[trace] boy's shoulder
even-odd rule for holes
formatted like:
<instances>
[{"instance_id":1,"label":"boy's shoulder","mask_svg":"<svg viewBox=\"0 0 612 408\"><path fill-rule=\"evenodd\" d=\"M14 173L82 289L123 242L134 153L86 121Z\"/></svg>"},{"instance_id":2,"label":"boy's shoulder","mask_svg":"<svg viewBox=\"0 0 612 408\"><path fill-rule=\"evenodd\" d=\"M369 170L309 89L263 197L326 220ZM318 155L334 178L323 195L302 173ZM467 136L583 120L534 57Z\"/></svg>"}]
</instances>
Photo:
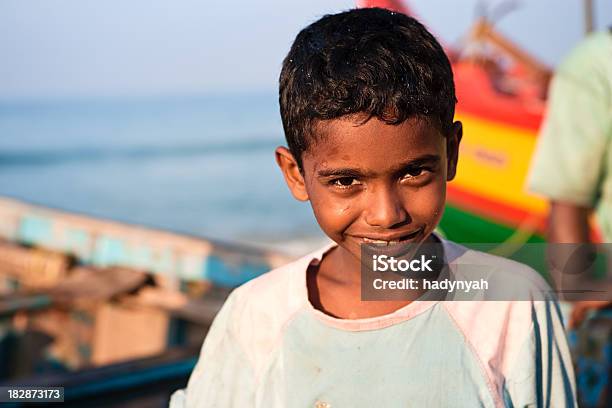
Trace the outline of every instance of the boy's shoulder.
<instances>
[{"instance_id":1,"label":"boy's shoulder","mask_svg":"<svg viewBox=\"0 0 612 408\"><path fill-rule=\"evenodd\" d=\"M268 310L272 311L282 305L284 309L290 309L293 303L297 300L295 296L299 294L299 280L300 270L306 268L308 264L306 256L273 269L245 283L233 290L230 296L230 300L236 305L233 307L246 308L253 310L263 311Z\"/></svg>"},{"instance_id":2,"label":"boy's shoulder","mask_svg":"<svg viewBox=\"0 0 612 408\"><path fill-rule=\"evenodd\" d=\"M320 260L325 252L332 248L331 243L296 260L276 268L234 289L226 301L229 316L237 327L244 327L243 323L250 321L249 325L259 325L259 327L277 328L290 320L293 315L307 304L308 297L306 283L306 271L311 262Z\"/></svg>"},{"instance_id":3,"label":"boy's shoulder","mask_svg":"<svg viewBox=\"0 0 612 408\"><path fill-rule=\"evenodd\" d=\"M258 277L249 281L235 289L232 293L235 302L259 309L264 310L268 307L276 307L283 306L284 309L291 309L301 306L307 298L306 279L306 271L310 263L319 261L322 257L332 246L332 244L328 244L293 261L266 272Z\"/></svg>"}]
</instances>

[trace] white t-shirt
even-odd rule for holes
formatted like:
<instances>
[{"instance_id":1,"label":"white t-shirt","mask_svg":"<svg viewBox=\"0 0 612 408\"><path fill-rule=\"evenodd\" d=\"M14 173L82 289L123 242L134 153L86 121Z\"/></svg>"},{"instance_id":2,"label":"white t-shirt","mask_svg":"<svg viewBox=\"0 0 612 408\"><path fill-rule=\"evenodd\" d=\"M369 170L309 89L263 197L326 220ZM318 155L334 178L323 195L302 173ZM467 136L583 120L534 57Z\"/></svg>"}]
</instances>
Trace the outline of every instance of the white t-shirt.
<instances>
[{"instance_id":1,"label":"white t-shirt","mask_svg":"<svg viewBox=\"0 0 612 408\"><path fill-rule=\"evenodd\" d=\"M576 407L574 376L564 332L556 302L543 300L521 301L416 301L390 314L377 317L351 320L334 318L315 309L308 300L306 273L309 264L319 261L334 246L329 246L266 274L236 289L230 296L216 318L203 345L199 361L185 390L179 390L172 397L170 407L316 407L320 408L361 407ZM542 282L536 272L519 263L468 249L448 241L442 241L451 268L458 265L476 265L494 275L534 282L533 287L538 289Z\"/></svg>"}]
</instances>

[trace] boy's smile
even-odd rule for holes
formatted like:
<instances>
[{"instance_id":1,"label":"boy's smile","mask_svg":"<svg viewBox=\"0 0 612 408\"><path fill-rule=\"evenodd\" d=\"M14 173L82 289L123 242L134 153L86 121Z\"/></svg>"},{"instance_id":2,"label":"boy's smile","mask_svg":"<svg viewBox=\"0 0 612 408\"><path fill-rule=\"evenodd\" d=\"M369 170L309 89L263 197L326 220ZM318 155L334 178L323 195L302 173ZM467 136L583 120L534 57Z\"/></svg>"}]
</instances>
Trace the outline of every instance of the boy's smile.
<instances>
[{"instance_id":1,"label":"boy's smile","mask_svg":"<svg viewBox=\"0 0 612 408\"><path fill-rule=\"evenodd\" d=\"M360 260L360 244L367 243L393 244L424 241L428 238L440 220L444 209L447 181L454 177L457 160L458 145L461 138L461 124L456 122L450 135L445 137L427 119L411 118L398 125L390 125L374 117L363 124L363 116L354 116L320 122L316 128L317 136L302 158L303 168L301 174L290 152L284 148L277 149L277 159L293 194L297 199L310 201L316 218L323 231L340 246L334 257L342 266L352 269Z\"/></svg>"}]
</instances>

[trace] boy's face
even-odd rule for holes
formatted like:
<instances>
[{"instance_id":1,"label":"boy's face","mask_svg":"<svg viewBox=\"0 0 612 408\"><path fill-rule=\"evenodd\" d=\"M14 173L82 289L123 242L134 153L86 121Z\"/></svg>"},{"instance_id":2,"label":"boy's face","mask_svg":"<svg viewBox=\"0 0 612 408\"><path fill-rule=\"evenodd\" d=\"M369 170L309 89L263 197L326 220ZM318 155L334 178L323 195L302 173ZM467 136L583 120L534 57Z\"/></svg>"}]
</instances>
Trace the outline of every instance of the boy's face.
<instances>
[{"instance_id":1,"label":"boy's face","mask_svg":"<svg viewBox=\"0 0 612 408\"><path fill-rule=\"evenodd\" d=\"M454 123L452 133L445 138L437 128L425 120L412 118L398 125L389 125L374 117L363 124L356 118L347 117L321 122L317 128L319 137L302 156L303 172L299 171L296 161L286 148L278 148L276 152L278 163L293 194L298 200L310 200L316 219L323 231L343 249L360 259L360 245L367 242L412 243L421 242L427 239L441 219L445 202L446 182L454 178L458 154L458 148L462 133L460 121Z\"/></svg>"}]
</instances>

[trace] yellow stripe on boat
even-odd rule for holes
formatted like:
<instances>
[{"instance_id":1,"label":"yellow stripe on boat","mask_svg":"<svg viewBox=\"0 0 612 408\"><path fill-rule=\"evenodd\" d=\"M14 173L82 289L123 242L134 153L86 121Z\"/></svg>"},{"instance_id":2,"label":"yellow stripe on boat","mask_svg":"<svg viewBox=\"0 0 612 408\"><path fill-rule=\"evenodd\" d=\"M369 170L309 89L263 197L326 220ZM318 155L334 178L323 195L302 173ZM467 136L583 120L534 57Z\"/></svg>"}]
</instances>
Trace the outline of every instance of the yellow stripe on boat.
<instances>
[{"instance_id":1,"label":"yellow stripe on boat","mask_svg":"<svg viewBox=\"0 0 612 408\"><path fill-rule=\"evenodd\" d=\"M527 193L525 189L525 184L531 157L535 147L536 135L532 131L490 121L474 116L458 112L457 119L463 122L464 132L461 146L459 164L457 176L453 183L455 187L490 200L498 202L526 211L537 214L546 214L547 204L543 199Z\"/></svg>"}]
</instances>

